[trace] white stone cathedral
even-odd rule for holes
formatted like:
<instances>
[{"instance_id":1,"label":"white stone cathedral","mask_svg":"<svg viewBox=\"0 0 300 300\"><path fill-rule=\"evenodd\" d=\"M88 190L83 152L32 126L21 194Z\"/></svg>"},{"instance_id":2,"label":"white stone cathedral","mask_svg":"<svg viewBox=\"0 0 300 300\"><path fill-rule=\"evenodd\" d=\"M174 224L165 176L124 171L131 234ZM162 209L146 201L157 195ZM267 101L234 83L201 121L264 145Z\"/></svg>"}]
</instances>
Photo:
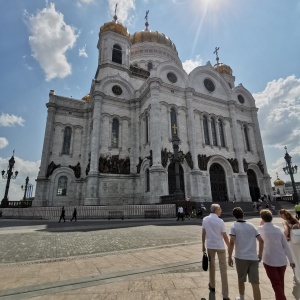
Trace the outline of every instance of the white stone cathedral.
<instances>
[{"instance_id":1,"label":"white stone cathedral","mask_svg":"<svg viewBox=\"0 0 300 300\"><path fill-rule=\"evenodd\" d=\"M235 87L235 79L229 66L219 62L218 53L216 47L217 62L213 67L209 62L205 65L197 67L188 75L184 70L174 43L162 33L149 30L147 21L145 30L130 35L125 27L115 19L103 25L100 29L98 45L99 53L98 65L95 77L92 81L90 92L80 100L56 95L54 89L50 91L45 135L40 170L38 174L34 206L148 204L161 203L161 196L172 195L176 189L172 141L174 133L180 138L179 149L179 160L180 187L185 196L195 201L250 201L257 200L261 194L271 195L271 184L267 169L254 99L249 91L241 84Z\"/></svg>"}]
</instances>

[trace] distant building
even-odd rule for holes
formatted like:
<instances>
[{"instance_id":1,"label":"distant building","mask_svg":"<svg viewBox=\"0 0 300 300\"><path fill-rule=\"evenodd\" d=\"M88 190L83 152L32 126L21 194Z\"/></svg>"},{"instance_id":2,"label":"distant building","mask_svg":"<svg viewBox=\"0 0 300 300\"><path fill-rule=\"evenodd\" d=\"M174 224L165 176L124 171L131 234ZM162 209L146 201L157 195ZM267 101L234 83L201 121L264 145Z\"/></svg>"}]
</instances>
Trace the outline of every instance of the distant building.
<instances>
[{"instance_id":1,"label":"distant building","mask_svg":"<svg viewBox=\"0 0 300 300\"><path fill-rule=\"evenodd\" d=\"M286 193L285 189L285 185L284 181L279 178L277 173L277 179L274 181L273 194L274 195L278 197L280 196L284 196Z\"/></svg>"},{"instance_id":2,"label":"distant building","mask_svg":"<svg viewBox=\"0 0 300 300\"><path fill-rule=\"evenodd\" d=\"M294 193L293 190L292 182L286 182L285 185L285 193L288 194L292 194ZM295 184L298 195L300 195L300 182L295 182Z\"/></svg>"},{"instance_id":3,"label":"distant building","mask_svg":"<svg viewBox=\"0 0 300 300\"><path fill-rule=\"evenodd\" d=\"M160 203L160 196L173 194L175 189L175 166L173 159L172 137L176 133L180 139L180 186L184 194L195 201L255 201L263 194L270 195L272 191L270 179L267 169L257 114L258 109L250 92L241 84L236 86L231 67L219 62L219 56L215 65L207 64L196 68L188 75L184 70L175 45L165 34L149 30L147 21L145 30L129 34L126 27L117 22L117 16L100 28L98 45L99 55L97 69L89 94L78 100L57 95L52 89L49 95L48 112L40 170L38 174L34 206L147 204Z\"/></svg>"}]
</instances>

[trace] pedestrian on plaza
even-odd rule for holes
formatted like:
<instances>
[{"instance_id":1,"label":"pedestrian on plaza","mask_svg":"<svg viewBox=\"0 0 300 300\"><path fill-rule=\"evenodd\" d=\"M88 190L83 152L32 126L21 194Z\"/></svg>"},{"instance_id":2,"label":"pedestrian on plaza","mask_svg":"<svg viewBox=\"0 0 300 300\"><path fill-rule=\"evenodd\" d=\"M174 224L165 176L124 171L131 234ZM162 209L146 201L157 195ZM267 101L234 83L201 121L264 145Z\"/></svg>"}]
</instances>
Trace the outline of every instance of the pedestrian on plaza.
<instances>
[{"instance_id":1,"label":"pedestrian on plaza","mask_svg":"<svg viewBox=\"0 0 300 300\"><path fill-rule=\"evenodd\" d=\"M178 209L177 218L177 220L178 222L181 217L182 221L184 220L183 211L183 207L181 206L179 206Z\"/></svg>"},{"instance_id":2,"label":"pedestrian on plaza","mask_svg":"<svg viewBox=\"0 0 300 300\"><path fill-rule=\"evenodd\" d=\"M233 215L237 221L233 223L232 222L229 234L230 238L228 250L228 265L233 267L232 253L235 246L235 261L238 278L239 296L235 300L245 300L245 284L247 277L252 286L254 300L261 300L261 295L259 285L259 263L262 257L263 247L264 242L257 230L253 224L243 219L244 215L243 210L239 207L233 208ZM257 254L257 246L256 239L259 243L259 250Z\"/></svg>"},{"instance_id":3,"label":"pedestrian on plaza","mask_svg":"<svg viewBox=\"0 0 300 300\"><path fill-rule=\"evenodd\" d=\"M298 202L295 206L295 211L297 219L300 220L300 202Z\"/></svg>"},{"instance_id":4,"label":"pedestrian on plaza","mask_svg":"<svg viewBox=\"0 0 300 300\"><path fill-rule=\"evenodd\" d=\"M290 236L292 228L293 229L300 229L300 224L297 218L292 214L288 211L284 209L281 209L279 212L280 216L283 220L283 225L284 233L286 237L287 241L290 241Z\"/></svg>"},{"instance_id":5,"label":"pedestrian on plaza","mask_svg":"<svg viewBox=\"0 0 300 300\"><path fill-rule=\"evenodd\" d=\"M62 208L60 217L59 221L60 223L63 218L64 222L65 222L65 212L64 205Z\"/></svg>"},{"instance_id":6,"label":"pedestrian on plaza","mask_svg":"<svg viewBox=\"0 0 300 300\"><path fill-rule=\"evenodd\" d=\"M71 222L74 218L76 222L77 220L77 210L75 207L74 209L71 220L70 220Z\"/></svg>"},{"instance_id":7,"label":"pedestrian on plaza","mask_svg":"<svg viewBox=\"0 0 300 300\"><path fill-rule=\"evenodd\" d=\"M228 248L229 244L229 240L226 231L225 224L223 220L219 218L222 212L221 208L219 204L212 204L210 209L211 213L203 219L202 226L202 248L203 252L206 252L209 258L209 285L208 287L211 292L215 293L215 257L217 253L219 262L219 266L221 277L222 290L223 300L228 300L229 298L228 282L227 273L227 269L226 254L224 242L225 242Z\"/></svg>"},{"instance_id":8,"label":"pedestrian on plaza","mask_svg":"<svg viewBox=\"0 0 300 300\"><path fill-rule=\"evenodd\" d=\"M284 234L278 226L272 224L273 215L269 210L260 210L261 221L261 225L258 230L264 242L264 248L262 258L263 264L266 271L267 275L271 282L275 295L276 300L286 300L284 292L284 276L288 259L290 263L291 268L295 269L295 264L293 260L292 254L287 241Z\"/></svg>"}]
</instances>

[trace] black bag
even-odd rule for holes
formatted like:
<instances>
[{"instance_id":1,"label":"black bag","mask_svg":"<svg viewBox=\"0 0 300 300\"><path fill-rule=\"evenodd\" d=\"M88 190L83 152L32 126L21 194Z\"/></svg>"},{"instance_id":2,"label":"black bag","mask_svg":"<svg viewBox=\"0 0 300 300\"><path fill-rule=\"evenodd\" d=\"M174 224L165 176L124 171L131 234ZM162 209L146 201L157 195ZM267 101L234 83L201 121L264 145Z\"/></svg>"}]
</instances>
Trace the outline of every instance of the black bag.
<instances>
[{"instance_id":1,"label":"black bag","mask_svg":"<svg viewBox=\"0 0 300 300\"><path fill-rule=\"evenodd\" d=\"M209 260L206 252L203 252L202 265L202 267L203 271L207 271L208 269L208 264Z\"/></svg>"}]
</instances>

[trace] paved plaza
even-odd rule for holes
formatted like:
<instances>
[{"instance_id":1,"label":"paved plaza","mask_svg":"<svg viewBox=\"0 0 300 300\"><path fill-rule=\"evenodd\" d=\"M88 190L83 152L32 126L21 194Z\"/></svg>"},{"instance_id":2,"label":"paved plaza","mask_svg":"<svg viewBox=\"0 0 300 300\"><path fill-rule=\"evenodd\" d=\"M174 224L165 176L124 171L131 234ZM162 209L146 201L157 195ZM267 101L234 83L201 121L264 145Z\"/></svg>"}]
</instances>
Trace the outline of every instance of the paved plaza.
<instances>
[{"instance_id":1,"label":"paved plaza","mask_svg":"<svg viewBox=\"0 0 300 300\"><path fill-rule=\"evenodd\" d=\"M173 219L151 220L126 220L84 221L60 223L52 221L0 220L0 299L104 299L115 299L162 300L185 299L217 300L222 299L219 273L217 272L217 280L216 293L208 293L208 273L201 270L201 220L193 220L177 221ZM261 264L260 272L262 299L275 299L272 288ZM238 296L237 278L235 268L228 268L231 300ZM288 266L285 279L287 299L300 299L294 297L293 292L294 287L292 270ZM253 299L250 285L246 284L246 300ZM259 224L260 218L249 218L255 225ZM224 218L228 229L233 220ZM281 220L275 216L274 223L281 226Z\"/></svg>"}]
</instances>

